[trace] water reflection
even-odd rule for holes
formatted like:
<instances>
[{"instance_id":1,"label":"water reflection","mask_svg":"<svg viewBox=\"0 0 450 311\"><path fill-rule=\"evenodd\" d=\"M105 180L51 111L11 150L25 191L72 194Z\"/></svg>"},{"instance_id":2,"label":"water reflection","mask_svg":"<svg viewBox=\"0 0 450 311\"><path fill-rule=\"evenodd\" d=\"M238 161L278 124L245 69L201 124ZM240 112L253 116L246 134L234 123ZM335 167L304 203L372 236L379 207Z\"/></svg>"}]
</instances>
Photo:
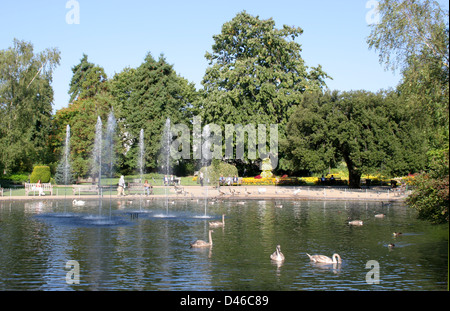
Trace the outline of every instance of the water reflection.
<instances>
[{"instance_id":1,"label":"water reflection","mask_svg":"<svg viewBox=\"0 0 450 311\"><path fill-rule=\"evenodd\" d=\"M100 214L95 201L87 201L85 206L75 207L64 201L43 200L30 202L0 202L0 290L71 290L116 290L120 289L143 290L407 290L445 290L447 285L448 265L448 225L434 226L416 219L413 211L399 204L390 206L367 202L297 201L246 201L244 205L231 202L217 202L208 208L208 214L204 217L204 203L189 200L173 202L168 211L162 202L144 200L134 202L120 201L111 203L112 211ZM214 246L202 249L190 248L188 244L197 239L207 240L210 219L220 220L222 214L226 214L226 226L213 230ZM79 261L81 273L79 286L65 284L65 265L68 260ZM365 267L368 260L376 260L381 266L381 282L377 285L368 285L364 279L368 271ZM306 254L341 254L342 264L312 264ZM279 243L286 259L282 262L272 262L269 257ZM354 227L348 225L348 217L364 220L364 226ZM394 237L392 232L404 232L401 236ZM380 213L386 214L382 219L374 216ZM395 244L395 248L389 248L388 244Z\"/></svg>"}]
</instances>

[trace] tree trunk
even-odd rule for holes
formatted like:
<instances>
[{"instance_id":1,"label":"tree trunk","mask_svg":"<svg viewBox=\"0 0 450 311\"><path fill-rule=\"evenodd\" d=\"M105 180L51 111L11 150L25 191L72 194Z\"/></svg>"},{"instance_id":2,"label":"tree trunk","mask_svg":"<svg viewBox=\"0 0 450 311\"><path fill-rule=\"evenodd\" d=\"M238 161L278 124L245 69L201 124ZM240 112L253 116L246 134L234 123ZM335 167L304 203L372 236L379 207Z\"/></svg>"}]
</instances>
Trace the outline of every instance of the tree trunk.
<instances>
[{"instance_id":1,"label":"tree trunk","mask_svg":"<svg viewBox=\"0 0 450 311\"><path fill-rule=\"evenodd\" d=\"M361 172L357 169L353 163L348 157L344 157L344 159L346 162L349 173L349 188L360 188L361 174Z\"/></svg>"}]
</instances>

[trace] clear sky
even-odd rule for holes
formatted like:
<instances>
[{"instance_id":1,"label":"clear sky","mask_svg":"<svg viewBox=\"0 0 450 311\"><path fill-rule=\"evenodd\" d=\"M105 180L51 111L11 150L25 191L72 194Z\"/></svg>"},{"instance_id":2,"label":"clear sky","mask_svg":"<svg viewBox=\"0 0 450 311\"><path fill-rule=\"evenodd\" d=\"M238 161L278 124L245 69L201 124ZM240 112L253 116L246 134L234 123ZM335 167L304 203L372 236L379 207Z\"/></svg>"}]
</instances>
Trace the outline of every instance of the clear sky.
<instances>
[{"instance_id":1,"label":"clear sky","mask_svg":"<svg viewBox=\"0 0 450 311\"><path fill-rule=\"evenodd\" d=\"M14 38L31 42L37 53L49 47L57 47L61 53L61 62L55 71L52 85L55 93L54 109L67 108L69 97L67 93L72 73L71 68L79 63L83 53L87 54L89 61L103 67L109 78L128 67L139 67L148 51L156 58L163 53L169 63L174 65L176 72L201 88L201 81L208 64L204 56L206 51L211 51L214 35L220 33L222 25L243 10L262 19L273 18L277 28L281 28L284 24L303 28L304 32L296 41L302 45L302 55L308 67L320 65L334 79L325 81L330 89L345 90L363 89L373 91L394 87L399 83L400 76L386 70L379 64L377 52L368 49L366 39L370 32L367 18L373 8L366 6L370 0L288 0L265 0L189 1L167 0L163 1L115 0L71 0L79 4L79 24L68 24L67 14L73 12L74 6L67 7L69 0L0 0L0 49L11 47Z\"/></svg>"}]
</instances>

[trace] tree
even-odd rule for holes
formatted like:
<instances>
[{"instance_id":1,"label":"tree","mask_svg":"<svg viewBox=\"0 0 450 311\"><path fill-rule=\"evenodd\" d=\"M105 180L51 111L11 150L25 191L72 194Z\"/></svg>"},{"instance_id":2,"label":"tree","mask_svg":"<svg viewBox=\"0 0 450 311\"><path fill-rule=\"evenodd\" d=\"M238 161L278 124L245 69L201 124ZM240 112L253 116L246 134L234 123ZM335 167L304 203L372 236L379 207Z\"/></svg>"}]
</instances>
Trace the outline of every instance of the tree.
<instances>
[{"instance_id":1,"label":"tree","mask_svg":"<svg viewBox=\"0 0 450 311\"><path fill-rule=\"evenodd\" d=\"M396 94L381 92L376 94L364 91L341 92L330 93L316 93L308 94L292 115L287 126L288 135L282 146L287 152L291 159L291 167L299 167L315 172L323 172L327 167L332 167L343 159L347 166L349 173L349 187L360 187L361 174L379 172L389 175L405 174L410 170L418 170L424 166L423 139L414 128L408 117L404 112Z\"/></svg>"},{"instance_id":2,"label":"tree","mask_svg":"<svg viewBox=\"0 0 450 311\"><path fill-rule=\"evenodd\" d=\"M72 102L76 99L82 99L92 97L99 93L107 91L107 76L105 73L103 68L95 65L95 64L88 62L88 56L84 54L79 64L72 68L73 75L71 81L69 85L69 92L70 98L69 102Z\"/></svg>"},{"instance_id":3,"label":"tree","mask_svg":"<svg viewBox=\"0 0 450 311\"><path fill-rule=\"evenodd\" d=\"M208 52L205 56L209 64L202 82L204 87L202 99L197 102L195 112L202 117L205 124L212 122L221 126L228 124L265 124L268 129L271 124L279 124L280 137L284 135L285 126L292 110L302 99L303 93L307 90L321 90L325 85L324 80L328 77L320 66L308 68L301 56L301 45L294 40L304 32L301 28L284 25L280 30L275 27L275 22L271 19L264 20L244 12L238 14L230 21L223 25L220 34L213 36L214 42L212 52Z\"/></svg>"},{"instance_id":4,"label":"tree","mask_svg":"<svg viewBox=\"0 0 450 311\"><path fill-rule=\"evenodd\" d=\"M435 224L444 223L449 221L449 176L448 165L449 157L447 152L443 158L435 158L432 165L432 169L428 172L419 174L414 178L413 185L414 186L412 194L407 199L408 205L414 208L418 211L418 218L430 221Z\"/></svg>"},{"instance_id":5,"label":"tree","mask_svg":"<svg viewBox=\"0 0 450 311\"><path fill-rule=\"evenodd\" d=\"M59 63L60 57L60 52L54 48L35 54L31 43L14 39L13 47L0 51L0 167L4 173L20 170L30 171L34 162L46 163L48 153L48 139L52 111L53 93L51 85L53 71Z\"/></svg>"},{"instance_id":6,"label":"tree","mask_svg":"<svg viewBox=\"0 0 450 311\"><path fill-rule=\"evenodd\" d=\"M418 123L429 134L430 147L434 149L448 150L449 80L449 20L448 11L444 11L436 1L428 0L382 0L379 6L379 12L381 16L381 23L372 25L371 33L367 40L369 48L373 48L379 52L380 61L388 68L393 70L400 69L403 78L398 88L404 98L404 102L415 117L414 122Z\"/></svg>"},{"instance_id":7,"label":"tree","mask_svg":"<svg viewBox=\"0 0 450 311\"><path fill-rule=\"evenodd\" d=\"M112 95L115 101L116 113L121 134L122 148L122 168L129 172L137 168L137 162L139 151L138 147L140 130L144 128L145 146L145 164L148 169L154 169L158 167L157 156L161 146L161 137L166 119L170 117L172 124L179 123L188 124L189 108L194 100L196 95L195 87L185 79L177 75L172 65L168 64L166 60L162 55L156 61L149 52L142 63L137 69L127 68L120 73L115 75L110 85Z\"/></svg>"},{"instance_id":8,"label":"tree","mask_svg":"<svg viewBox=\"0 0 450 311\"><path fill-rule=\"evenodd\" d=\"M61 154L63 144L65 136L67 123L71 126L71 161L74 177L85 177L89 175L92 164L91 158L95 135L95 126L99 115L105 123L109 113L112 109L113 103L112 97L109 93L109 83L103 68L88 62L87 55L83 55L80 63L72 68L74 74L71 80L69 93L74 100L68 106L57 111L54 117L51 142L52 146L52 150L55 155Z\"/></svg>"}]
</instances>

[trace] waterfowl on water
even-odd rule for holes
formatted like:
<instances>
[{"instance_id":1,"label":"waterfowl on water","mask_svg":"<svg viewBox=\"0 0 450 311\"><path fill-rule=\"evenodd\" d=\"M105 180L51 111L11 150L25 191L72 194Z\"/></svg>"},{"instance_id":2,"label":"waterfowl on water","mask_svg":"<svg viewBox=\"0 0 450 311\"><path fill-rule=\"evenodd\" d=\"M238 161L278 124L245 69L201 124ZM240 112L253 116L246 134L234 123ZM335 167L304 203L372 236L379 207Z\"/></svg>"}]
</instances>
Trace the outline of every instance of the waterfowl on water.
<instances>
[{"instance_id":1,"label":"waterfowl on water","mask_svg":"<svg viewBox=\"0 0 450 311\"><path fill-rule=\"evenodd\" d=\"M276 247L276 251L270 255L270 259L276 261L280 262L285 260L285 258L282 252L281 251L280 245L277 245Z\"/></svg>"},{"instance_id":2,"label":"waterfowl on water","mask_svg":"<svg viewBox=\"0 0 450 311\"><path fill-rule=\"evenodd\" d=\"M191 247L208 247L213 245L212 237L211 232L212 234L213 230L209 230L209 242L204 241L202 240L198 240L190 244Z\"/></svg>"},{"instance_id":3,"label":"waterfowl on water","mask_svg":"<svg viewBox=\"0 0 450 311\"><path fill-rule=\"evenodd\" d=\"M395 237L402 235L402 233L400 232L394 232L393 235Z\"/></svg>"},{"instance_id":4,"label":"waterfowl on water","mask_svg":"<svg viewBox=\"0 0 450 311\"><path fill-rule=\"evenodd\" d=\"M72 202L74 206L83 206L85 205L85 201L79 200L74 199L73 202Z\"/></svg>"},{"instance_id":5,"label":"waterfowl on water","mask_svg":"<svg viewBox=\"0 0 450 311\"><path fill-rule=\"evenodd\" d=\"M395 247L395 244L391 243L389 245L388 243L388 248L392 249L393 248Z\"/></svg>"},{"instance_id":6,"label":"waterfowl on water","mask_svg":"<svg viewBox=\"0 0 450 311\"><path fill-rule=\"evenodd\" d=\"M219 227L223 227L225 224L225 214L222 214L222 221L215 221L209 222L209 227L215 228Z\"/></svg>"},{"instance_id":7,"label":"waterfowl on water","mask_svg":"<svg viewBox=\"0 0 450 311\"><path fill-rule=\"evenodd\" d=\"M357 226L361 226L363 225L363 221L361 220L352 220L354 221L349 221L348 224L351 225Z\"/></svg>"},{"instance_id":8,"label":"waterfowl on water","mask_svg":"<svg viewBox=\"0 0 450 311\"><path fill-rule=\"evenodd\" d=\"M387 215L383 214L377 214L376 213L375 218L383 218Z\"/></svg>"},{"instance_id":9,"label":"waterfowl on water","mask_svg":"<svg viewBox=\"0 0 450 311\"><path fill-rule=\"evenodd\" d=\"M329 257L324 255L310 255L307 253L308 256L312 262L319 263L325 263L329 264L340 263L342 262L342 260L339 254L335 253L332 256L332 258Z\"/></svg>"}]
</instances>

